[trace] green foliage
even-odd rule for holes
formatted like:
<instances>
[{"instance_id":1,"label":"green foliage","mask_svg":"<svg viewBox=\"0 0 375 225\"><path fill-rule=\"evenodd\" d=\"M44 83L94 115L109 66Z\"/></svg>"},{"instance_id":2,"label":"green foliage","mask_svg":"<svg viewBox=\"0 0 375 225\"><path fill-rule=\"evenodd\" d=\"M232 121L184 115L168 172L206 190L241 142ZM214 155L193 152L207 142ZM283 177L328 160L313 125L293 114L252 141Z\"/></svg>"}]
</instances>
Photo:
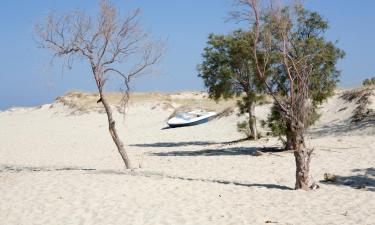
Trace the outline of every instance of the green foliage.
<instances>
[{"instance_id":1,"label":"green foliage","mask_svg":"<svg viewBox=\"0 0 375 225\"><path fill-rule=\"evenodd\" d=\"M222 98L226 99L235 96L239 96L243 97L237 102L240 114L250 113L254 107L255 103L263 99L262 95L262 87L261 82L257 79L254 60L251 46L253 42L251 33L238 30L228 35L220 35L210 34L208 38L207 46L204 50L203 57L203 62L198 67L199 75L204 81L205 86L208 88L209 96L217 101ZM254 122L249 120L238 124L238 131L243 132L248 138L258 135L252 133L248 123Z\"/></svg>"},{"instance_id":2,"label":"green foliage","mask_svg":"<svg viewBox=\"0 0 375 225\"><path fill-rule=\"evenodd\" d=\"M249 124L249 118L247 117L246 119L241 122L238 122L237 125L237 131L244 134L248 139L253 139L254 137L250 129ZM263 137L262 136L262 135L259 131L257 134L258 139L259 138Z\"/></svg>"},{"instance_id":3,"label":"green foliage","mask_svg":"<svg viewBox=\"0 0 375 225\"><path fill-rule=\"evenodd\" d=\"M280 136L285 135L287 129L286 127L286 123L280 113L280 111L277 106L278 105L273 105L271 109L271 113L268 116L266 124L267 126L270 130L272 135L275 136Z\"/></svg>"},{"instance_id":4,"label":"green foliage","mask_svg":"<svg viewBox=\"0 0 375 225\"><path fill-rule=\"evenodd\" d=\"M239 99L237 102L237 105L239 109L239 114L242 115L248 112L249 106L250 103L255 102L253 103L257 102L257 103L262 101L264 99L264 95L260 95L255 93L249 93L249 94L242 97L240 101Z\"/></svg>"},{"instance_id":5,"label":"green foliage","mask_svg":"<svg viewBox=\"0 0 375 225\"><path fill-rule=\"evenodd\" d=\"M312 126L316 121L318 121L321 115L321 114L318 113L316 108L312 108L310 112L309 113L308 119L306 123L307 126L306 127Z\"/></svg>"},{"instance_id":6,"label":"green foliage","mask_svg":"<svg viewBox=\"0 0 375 225\"><path fill-rule=\"evenodd\" d=\"M255 77L254 59L251 50L250 46L252 42L252 37L250 33L238 30L228 35L220 35L210 34L208 38L207 46L204 50L203 57L203 62L198 66L199 74L198 76L202 78L211 98L218 100L222 98L226 99L234 96L247 95L243 99L243 104L246 105L245 102L258 100L258 96L256 93L261 90L261 86Z\"/></svg>"},{"instance_id":7,"label":"green foliage","mask_svg":"<svg viewBox=\"0 0 375 225\"><path fill-rule=\"evenodd\" d=\"M268 116L266 121L262 124L263 127L267 126L270 130L270 134L277 137L285 135L287 131L287 125L286 121L284 121L279 109L278 110L278 106L274 104L271 108L271 112ZM315 122L319 120L320 116L321 115L317 112L316 107L312 107L308 113L307 120L306 122L305 120L305 127L307 127L312 126Z\"/></svg>"},{"instance_id":8,"label":"green foliage","mask_svg":"<svg viewBox=\"0 0 375 225\"><path fill-rule=\"evenodd\" d=\"M309 98L312 104L305 121L305 125L310 126L320 117L316 111L317 106L333 94L339 80L340 72L336 67L337 61L345 56L344 52L335 46L335 43L326 40L322 35L328 28L328 24L318 13L308 11L302 7L296 8L296 22L293 27L291 24L289 28L291 36L290 39L291 45L290 50L290 54L297 63L300 60L304 60L304 57L308 57L310 69L308 78ZM291 90L291 84L284 66L274 65L273 69L274 75L271 80L274 89L280 96L289 97L291 92L298 93L298 89ZM272 134L277 136L284 135L286 131L286 121L282 120L281 115L277 107L273 106L271 115L268 118L267 122ZM271 18L267 20L269 30L279 29ZM280 52L278 61L282 61ZM287 15L288 7L283 12ZM297 82L293 86L298 87ZM276 36L275 38L280 38Z\"/></svg>"},{"instance_id":9,"label":"green foliage","mask_svg":"<svg viewBox=\"0 0 375 225\"><path fill-rule=\"evenodd\" d=\"M253 52L253 43L252 34L241 30L238 30L228 35L220 35L210 34L208 38L207 46L204 50L203 57L203 62L197 67L200 73L198 76L203 78L205 85L208 89L209 96L217 101L222 98L226 99L234 96L241 97L237 102L240 114L249 113L249 116L255 120L253 113L255 104L263 99L262 93L263 89L262 82L259 81L256 75L256 71ZM254 136L257 131L249 128L249 124L256 121L248 120L238 124L238 131L244 133L249 138Z\"/></svg>"},{"instance_id":10,"label":"green foliage","mask_svg":"<svg viewBox=\"0 0 375 225\"><path fill-rule=\"evenodd\" d=\"M338 60L343 58L345 54L342 50L336 47L334 43L325 40L325 39L322 35L328 28L328 22L324 20L318 13L309 11L302 8L298 10L298 22L297 29L294 33L294 38L296 53L302 56L311 54L309 61L313 66L309 80L310 97L314 106L321 103L333 94L336 85L339 81L340 71L337 70L336 65Z\"/></svg>"},{"instance_id":11,"label":"green foliage","mask_svg":"<svg viewBox=\"0 0 375 225\"><path fill-rule=\"evenodd\" d=\"M247 120L243 120L245 121L239 122L237 124L237 131L244 134L246 137L250 139L253 136L250 129L249 124Z\"/></svg>"},{"instance_id":12,"label":"green foliage","mask_svg":"<svg viewBox=\"0 0 375 225\"><path fill-rule=\"evenodd\" d=\"M290 49L291 55L297 63L299 59L304 61L304 57L308 57L309 64L312 66L309 77L309 95L314 105L322 103L327 98L332 95L339 80L340 71L337 70L336 65L338 60L344 57L345 53L340 49L336 47L334 43L325 40L325 39L322 35L328 28L328 22L324 20L318 13L309 11L301 7L297 7L297 22L294 27L290 27L291 37L291 47ZM283 67L276 67L274 71L277 75L273 77L273 81L280 94L286 95L292 91L299 91L297 90L290 90L290 83L287 78L287 74Z\"/></svg>"},{"instance_id":13,"label":"green foliage","mask_svg":"<svg viewBox=\"0 0 375 225\"><path fill-rule=\"evenodd\" d=\"M362 83L363 86L370 86L375 85L375 77L374 77L370 79L365 79Z\"/></svg>"}]
</instances>

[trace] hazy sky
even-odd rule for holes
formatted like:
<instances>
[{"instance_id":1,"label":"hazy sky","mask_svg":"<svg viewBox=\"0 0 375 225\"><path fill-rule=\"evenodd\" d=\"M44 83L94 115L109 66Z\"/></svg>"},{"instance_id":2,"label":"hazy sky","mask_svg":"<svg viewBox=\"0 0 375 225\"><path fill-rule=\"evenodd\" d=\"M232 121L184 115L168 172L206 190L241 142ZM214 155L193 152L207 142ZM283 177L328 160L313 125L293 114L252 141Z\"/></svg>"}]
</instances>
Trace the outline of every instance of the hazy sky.
<instances>
[{"instance_id":1,"label":"hazy sky","mask_svg":"<svg viewBox=\"0 0 375 225\"><path fill-rule=\"evenodd\" d=\"M33 28L35 23L47 15L51 10L61 12L77 9L81 9L91 14L96 13L98 2L93 0L35 0L31 1L21 0L5 0L0 2L0 98L0 110L13 106L23 106L36 105L51 102L58 96L72 89L76 90L95 91L94 82L88 69L86 62L76 62L72 70L62 70L59 64L50 65L50 54L46 50L38 49L33 34ZM158 67L158 75L143 77L133 84L133 91L161 91L200 90L204 89L202 80L197 77L196 67L201 61L201 55L209 33L227 33L240 26L233 23L224 23L228 13L231 9L231 0L160 0L156 1L148 0L113 0L120 10L125 12L136 7L142 7L142 20L145 28L156 37L167 40L167 49L162 62ZM305 2L308 8L318 11L330 24L330 29L327 33L328 40L338 40L338 46L346 52L346 58L340 61L338 66L342 73L340 86L347 87L359 85L363 79L375 75L375 27L375 0L352 1L348 0L311 0Z\"/></svg>"}]
</instances>

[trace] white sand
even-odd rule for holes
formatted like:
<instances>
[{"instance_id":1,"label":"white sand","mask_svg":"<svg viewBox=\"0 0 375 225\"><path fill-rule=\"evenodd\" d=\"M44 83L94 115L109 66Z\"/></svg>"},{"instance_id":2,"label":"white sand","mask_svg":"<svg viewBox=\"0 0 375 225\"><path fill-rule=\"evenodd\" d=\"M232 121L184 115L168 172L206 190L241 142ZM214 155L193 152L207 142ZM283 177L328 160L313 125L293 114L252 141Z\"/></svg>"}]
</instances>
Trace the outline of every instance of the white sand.
<instances>
[{"instance_id":1,"label":"white sand","mask_svg":"<svg viewBox=\"0 0 375 225\"><path fill-rule=\"evenodd\" d=\"M350 127L348 121L355 106L344 102L336 96L329 100L320 110L326 113L311 130L307 142L315 148L311 169L313 178L321 188L309 192L293 190L295 169L293 154L289 152L275 153L265 153L260 156L252 155L258 147L280 145L275 138L265 138L257 142L245 142L229 145L221 143L243 138L236 130L237 116L232 115L197 126L174 129L165 129L165 120L173 110L155 106L157 102L139 102L131 105L125 121L118 115L118 126L133 163L143 167L133 172L123 170L123 164L108 133L105 114L93 113L78 115L69 115L69 109L57 105L51 109L46 105L38 109L17 109L0 113L0 225L33 224L63 225L70 224L217 224L264 224L269 221L279 224L375 224L375 168L374 125L362 127ZM341 182L329 184L319 182L327 172L339 175ZM257 109L258 117L265 118L269 105ZM360 184L367 184L365 189L356 189Z\"/></svg>"}]
</instances>

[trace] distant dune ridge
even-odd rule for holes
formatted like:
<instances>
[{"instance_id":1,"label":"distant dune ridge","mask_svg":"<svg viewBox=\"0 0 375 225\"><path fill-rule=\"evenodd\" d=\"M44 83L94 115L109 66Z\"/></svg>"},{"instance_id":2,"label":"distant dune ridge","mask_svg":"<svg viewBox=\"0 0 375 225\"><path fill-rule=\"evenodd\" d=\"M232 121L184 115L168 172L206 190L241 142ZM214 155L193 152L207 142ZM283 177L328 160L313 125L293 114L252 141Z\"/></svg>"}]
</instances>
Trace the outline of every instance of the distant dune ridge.
<instances>
[{"instance_id":1,"label":"distant dune ridge","mask_svg":"<svg viewBox=\"0 0 375 225\"><path fill-rule=\"evenodd\" d=\"M204 92L186 92L168 93L152 92L150 93L132 93L130 99L130 104L145 103L155 103L153 109L157 108L161 108L166 110L171 109L177 109L181 107L190 108L199 108L218 111L225 109L227 107L236 107L236 99L232 99L224 101L220 101L219 105L213 100L209 99L208 94ZM83 114L83 113L96 112L104 113L103 105L95 103L99 98L97 93L82 93L84 92L71 91L62 96L57 98L51 105L52 108L60 104L66 107L74 113ZM109 100L114 107L121 108L122 93L109 93L108 96Z\"/></svg>"},{"instance_id":2,"label":"distant dune ridge","mask_svg":"<svg viewBox=\"0 0 375 225\"><path fill-rule=\"evenodd\" d=\"M0 112L0 224L106 224L263 224L271 222L281 224L374 224L375 218L375 87L339 90L318 108L321 116L318 122L308 130L306 139L308 147L314 147L311 169L312 180L321 187L311 192L294 191L294 155L289 151L275 151L281 146L277 138L267 136L257 141L237 141L245 137L237 131L236 123L244 118L237 116L236 98L216 103L204 92L157 93L132 93L125 118L121 112L120 93L111 93L107 96L115 109L119 132L125 143L131 159L140 168L133 171L124 170L122 161L108 134L106 116L96 94L73 91L59 97L52 103L30 108L15 108ZM214 110L221 116L203 125L173 129L165 129L167 119L178 112L196 108ZM269 99L256 107L257 120L265 120L273 103ZM259 127L263 135L268 131Z\"/></svg>"},{"instance_id":3,"label":"distant dune ridge","mask_svg":"<svg viewBox=\"0 0 375 225\"><path fill-rule=\"evenodd\" d=\"M366 87L343 90L337 90L334 96L332 97L320 107L320 111L321 117L314 129L320 125L337 124L347 124L348 128L346 131L358 128L365 128L367 124L371 124L375 119L375 86ZM130 104L152 104L151 109L162 109L168 111L173 111L169 118L173 116L178 112L188 111L197 108L216 111L220 115L228 116L236 111L236 102L240 97L231 99L223 100L216 102L210 98L206 92L187 92L165 93L158 92L144 93L132 93L130 99ZM99 98L97 93L87 93L75 91L71 91L60 97L56 98L55 102L50 105L50 108L58 107L62 105L65 110L73 114L83 114L93 112L105 113L102 105L95 103ZM260 119L266 119L272 103L272 97L267 97L259 104L263 114ZM110 93L108 96L112 105L121 113L121 103L122 93Z\"/></svg>"}]
</instances>

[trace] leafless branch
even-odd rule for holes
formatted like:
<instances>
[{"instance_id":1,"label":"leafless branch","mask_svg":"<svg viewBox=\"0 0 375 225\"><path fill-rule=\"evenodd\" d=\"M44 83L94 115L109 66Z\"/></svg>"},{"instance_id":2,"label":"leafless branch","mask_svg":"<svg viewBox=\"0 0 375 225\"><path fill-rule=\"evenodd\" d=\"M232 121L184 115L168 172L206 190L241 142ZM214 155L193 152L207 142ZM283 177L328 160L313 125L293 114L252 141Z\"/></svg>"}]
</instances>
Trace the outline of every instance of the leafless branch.
<instances>
[{"instance_id":1,"label":"leafless branch","mask_svg":"<svg viewBox=\"0 0 375 225\"><path fill-rule=\"evenodd\" d=\"M131 167L122 143L117 134L111 108L105 96L104 89L108 75L114 74L120 77L123 85L123 101L124 112L129 96L131 80L137 76L150 72L150 68L159 62L163 52L163 46L160 41L153 41L149 36L149 34L143 31L139 22L140 9L136 9L123 18L119 16L115 7L105 0L101 0L100 9L97 17L91 17L80 11L76 11L60 16L52 13L41 23L35 25L35 32L39 39L41 48L49 49L55 57L66 57L69 65L74 56L87 60L91 68L93 76L97 85L100 97L98 101L102 103L107 113L110 133L127 167Z\"/></svg>"}]
</instances>

